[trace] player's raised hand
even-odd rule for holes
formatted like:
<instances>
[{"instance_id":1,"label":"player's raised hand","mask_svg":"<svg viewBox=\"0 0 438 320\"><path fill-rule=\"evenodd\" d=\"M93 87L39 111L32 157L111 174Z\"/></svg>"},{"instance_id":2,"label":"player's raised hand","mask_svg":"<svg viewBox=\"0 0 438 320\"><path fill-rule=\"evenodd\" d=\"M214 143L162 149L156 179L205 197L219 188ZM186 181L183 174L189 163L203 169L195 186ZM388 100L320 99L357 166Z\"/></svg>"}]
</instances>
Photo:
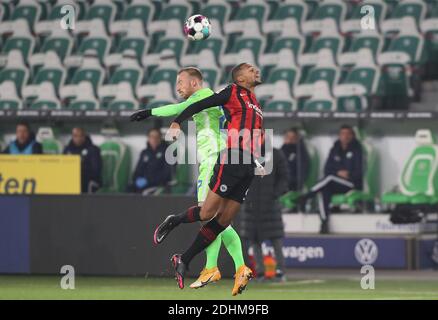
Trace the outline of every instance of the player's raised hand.
<instances>
[{"instance_id":1,"label":"player's raised hand","mask_svg":"<svg viewBox=\"0 0 438 320\"><path fill-rule=\"evenodd\" d=\"M140 121L148 118L153 115L152 114L150 109L140 109L142 110L138 110L132 114L131 113L130 120L131 121Z\"/></svg>"},{"instance_id":2,"label":"player's raised hand","mask_svg":"<svg viewBox=\"0 0 438 320\"><path fill-rule=\"evenodd\" d=\"M173 141L177 140L178 136L180 135L181 129L179 124L175 122L172 122L165 136L166 141Z\"/></svg>"}]
</instances>

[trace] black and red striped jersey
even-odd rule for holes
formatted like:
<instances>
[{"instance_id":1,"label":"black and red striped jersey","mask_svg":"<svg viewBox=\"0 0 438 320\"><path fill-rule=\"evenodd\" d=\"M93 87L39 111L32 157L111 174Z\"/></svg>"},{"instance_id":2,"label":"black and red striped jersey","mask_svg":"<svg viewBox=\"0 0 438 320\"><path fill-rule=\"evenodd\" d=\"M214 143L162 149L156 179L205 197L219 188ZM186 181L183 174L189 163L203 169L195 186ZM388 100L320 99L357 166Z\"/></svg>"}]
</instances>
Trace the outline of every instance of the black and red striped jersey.
<instances>
[{"instance_id":1,"label":"black and red striped jersey","mask_svg":"<svg viewBox=\"0 0 438 320\"><path fill-rule=\"evenodd\" d=\"M233 83L222 90L214 94L187 107L174 121L180 123L190 117L194 114L213 106L222 106L227 120L227 147L230 149L239 149L249 152L256 157L260 157L262 153L261 151L264 140L263 121L263 113L259 103L256 98L253 92L243 87Z\"/></svg>"}]
</instances>

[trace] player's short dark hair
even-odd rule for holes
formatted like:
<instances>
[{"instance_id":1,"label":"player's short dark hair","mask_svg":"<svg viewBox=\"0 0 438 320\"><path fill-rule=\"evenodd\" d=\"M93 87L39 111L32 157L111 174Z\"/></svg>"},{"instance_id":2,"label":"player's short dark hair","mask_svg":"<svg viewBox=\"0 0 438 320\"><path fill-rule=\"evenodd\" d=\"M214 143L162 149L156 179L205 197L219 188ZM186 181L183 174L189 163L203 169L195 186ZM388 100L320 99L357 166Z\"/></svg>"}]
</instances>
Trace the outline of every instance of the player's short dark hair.
<instances>
[{"instance_id":1,"label":"player's short dark hair","mask_svg":"<svg viewBox=\"0 0 438 320\"><path fill-rule=\"evenodd\" d=\"M26 128L29 132L30 130L31 132L29 123L23 120L22 120L18 122L16 126L16 127L21 126L27 127Z\"/></svg>"},{"instance_id":2,"label":"player's short dark hair","mask_svg":"<svg viewBox=\"0 0 438 320\"><path fill-rule=\"evenodd\" d=\"M76 130L75 129L80 131L82 134L86 135L86 131L83 127L79 126L74 126L72 130Z\"/></svg>"},{"instance_id":3,"label":"player's short dark hair","mask_svg":"<svg viewBox=\"0 0 438 320\"><path fill-rule=\"evenodd\" d=\"M352 126L351 126L347 124L342 124L339 130L339 131L344 130L350 130L350 131L355 137L355 132Z\"/></svg>"},{"instance_id":4,"label":"player's short dark hair","mask_svg":"<svg viewBox=\"0 0 438 320\"><path fill-rule=\"evenodd\" d=\"M284 133L288 133L290 132L295 134L299 136L300 134L298 128L294 127L290 127L292 128L288 128L287 131L286 129Z\"/></svg>"},{"instance_id":5,"label":"player's short dark hair","mask_svg":"<svg viewBox=\"0 0 438 320\"><path fill-rule=\"evenodd\" d=\"M182 72L186 72L191 76L196 78L201 81L203 80L203 77L201 72L198 68L194 67L186 67L184 68L183 68L178 71L178 75L182 73Z\"/></svg>"},{"instance_id":6,"label":"player's short dark hair","mask_svg":"<svg viewBox=\"0 0 438 320\"><path fill-rule=\"evenodd\" d=\"M148 135L153 132L155 131L159 133L157 134L159 134L161 138L161 133L160 128L156 127L154 127L150 128L147 132L147 136Z\"/></svg>"},{"instance_id":7,"label":"player's short dark hair","mask_svg":"<svg viewBox=\"0 0 438 320\"><path fill-rule=\"evenodd\" d=\"M238 76L240 72L244 67L248 66L248 63L244 62L237 65L231 70L232 78L233 82L236 82Z\"/></svg>"}]
</instances>

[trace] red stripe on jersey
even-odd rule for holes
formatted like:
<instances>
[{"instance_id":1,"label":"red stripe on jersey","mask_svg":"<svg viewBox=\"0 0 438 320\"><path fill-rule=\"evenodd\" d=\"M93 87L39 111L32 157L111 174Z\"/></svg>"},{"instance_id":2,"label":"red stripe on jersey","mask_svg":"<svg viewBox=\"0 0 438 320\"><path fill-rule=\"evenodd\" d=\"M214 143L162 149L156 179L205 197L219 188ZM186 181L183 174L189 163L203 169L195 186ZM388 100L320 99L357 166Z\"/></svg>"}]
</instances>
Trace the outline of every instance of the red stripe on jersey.
<instances>
[{"instance_id":1,"label":"red stripe on jersey","mask_svg":"<svg viewBox=\"0 0 438 320\"><path fill-rule=\"evenodd\" d=\"M219 187L222 176L223 169L225 161L225 156L226 158L227 154L225 151L222 155L220 163L220 167L217 178L216 179L216 183L212 191L215 192L216 192L218 187Z\"/></svg>"}]
</instances>

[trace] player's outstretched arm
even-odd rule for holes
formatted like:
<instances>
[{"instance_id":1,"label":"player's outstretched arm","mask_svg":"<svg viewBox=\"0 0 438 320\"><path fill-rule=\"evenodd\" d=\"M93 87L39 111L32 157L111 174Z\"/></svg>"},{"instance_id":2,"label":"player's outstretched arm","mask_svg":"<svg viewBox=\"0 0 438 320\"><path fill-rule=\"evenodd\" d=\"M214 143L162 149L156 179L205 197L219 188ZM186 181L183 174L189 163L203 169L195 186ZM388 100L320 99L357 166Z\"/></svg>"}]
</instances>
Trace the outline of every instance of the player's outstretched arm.
<instances>
[{"instance_id":1,"label":"player's outstretched arm","mask_svg":"<svg viewBox=\"0 0 438 320\"><path fill-rule=\"evenodd\" d=\"M230 97L231 93L231 88L227 87L218 93L214 93L214 94L196 102L191 104L177 116L173 122L179 124L186 120L195 114L200 112L208 108L219 106L223 105L227 103Z\"/></svg>"},{"instance_id":2,"label":"player's outstretched arm","mask_svg":"<svg viewBox=\"0 0 438 320\"><path fill-rule=\"evenodd\" d=\"M144 109L138 110L131 115L130 118L131 121L141 121L146 119L152 116L163 117L175 116L180 114L191 102L186 101L176 104L169 104L164 106L151 109Z\"/></svg>"}]
</instances>

